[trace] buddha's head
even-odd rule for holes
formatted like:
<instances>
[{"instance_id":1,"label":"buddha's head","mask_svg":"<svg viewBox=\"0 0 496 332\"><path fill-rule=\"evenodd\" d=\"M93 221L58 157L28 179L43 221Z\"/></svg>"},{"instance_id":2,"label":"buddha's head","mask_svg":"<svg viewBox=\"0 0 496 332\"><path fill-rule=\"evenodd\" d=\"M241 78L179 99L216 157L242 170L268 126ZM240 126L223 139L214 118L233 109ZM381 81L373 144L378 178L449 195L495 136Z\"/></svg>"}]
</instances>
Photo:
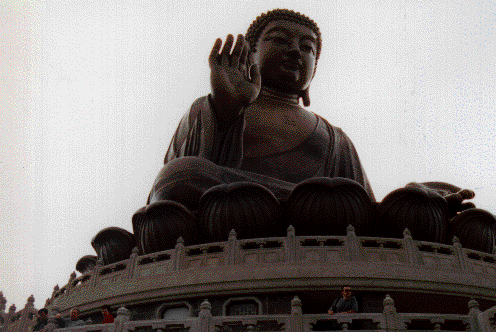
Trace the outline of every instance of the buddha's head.
<instances>
[{"instance_id":1,"label":"buddha's head","mask_svg":"<svg viewBox=\"0 0 496 332\"><path fill-rule=\"evenodd\" d=\"M321 36L320 31L316 23L305 15L286 9L276 9L258 16L250 26L246 34L246 39L250 45L251 55L251 61L259 66L263 86L286 93L297 94L303 98L305 105L309 104L308 89L315 72L317 63L321 50ZM305 103L305 96L308 101Z\"/></svg>"}]
</instances>

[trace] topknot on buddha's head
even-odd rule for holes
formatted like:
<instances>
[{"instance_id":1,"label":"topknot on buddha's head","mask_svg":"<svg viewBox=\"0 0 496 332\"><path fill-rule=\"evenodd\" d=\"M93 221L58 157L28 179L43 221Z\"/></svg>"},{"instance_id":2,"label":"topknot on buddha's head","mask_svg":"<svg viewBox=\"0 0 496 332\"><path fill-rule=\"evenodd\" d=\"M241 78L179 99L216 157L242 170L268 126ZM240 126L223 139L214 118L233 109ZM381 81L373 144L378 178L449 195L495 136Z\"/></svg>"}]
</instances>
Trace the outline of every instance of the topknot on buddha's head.
<instances>
[{"instance_id":1,"label":"topknot on buddha's head","mask_svg":"<svg viewBox=\"0 0 496 332\"><path fill-rule=\"evenodd\" d=\"M309 28L317 35L317 42L316 63L318 60L320 55L322 42L320 30L314 21L301 13L286 9L275 9L262 14L255 19L247 30L245 37L249 44L251 49L255 49L259 38L267 25L271 22L281 20L285 20L297 23Z\"/></svg>"}]
</instances>

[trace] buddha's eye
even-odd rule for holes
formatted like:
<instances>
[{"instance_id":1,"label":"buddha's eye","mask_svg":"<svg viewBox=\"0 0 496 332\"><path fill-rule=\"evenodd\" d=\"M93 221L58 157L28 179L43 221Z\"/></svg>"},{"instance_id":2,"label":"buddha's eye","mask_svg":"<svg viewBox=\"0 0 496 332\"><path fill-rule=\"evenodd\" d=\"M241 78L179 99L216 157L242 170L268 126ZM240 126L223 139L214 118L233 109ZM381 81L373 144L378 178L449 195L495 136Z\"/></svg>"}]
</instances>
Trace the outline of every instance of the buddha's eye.
<instances>
[{"instance_id":1,"label":"buddha's eye","mask_svg":"<svg viewBox=\"0 0 496 332\"><path fill-rule=\"evenodd\" d=\"M301 48L301 50L307 53L314 53L314 48L312 46L308 45L303 45L299 48Z\"/></svg>"}]
</instances>

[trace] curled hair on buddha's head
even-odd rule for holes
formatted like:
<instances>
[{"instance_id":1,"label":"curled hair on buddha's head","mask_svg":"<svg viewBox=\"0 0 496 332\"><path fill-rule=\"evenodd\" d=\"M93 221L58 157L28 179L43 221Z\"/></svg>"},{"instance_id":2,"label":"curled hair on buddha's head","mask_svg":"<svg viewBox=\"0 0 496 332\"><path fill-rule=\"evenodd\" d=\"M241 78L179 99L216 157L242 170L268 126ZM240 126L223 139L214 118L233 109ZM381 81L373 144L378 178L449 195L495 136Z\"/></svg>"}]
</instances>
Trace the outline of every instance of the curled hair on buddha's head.
<instances>
[{"instance_id":1,"label":"curled hair on buddha's head","mask_svg":"<svg viewBox=\"0 0 496 332\"><path fill-rule=\"evenodd\" d=\"M314 21L301 13L286 9L274 9L257 17L251 24L247 31L245 38L248 42L251 49L255 49L260 36L267 25L271 22L279 20L285 20L300 24L312 30L317 35L317 40L316 65L320 56L322 40L320 30Z\"/></svg>"}]
</instances>

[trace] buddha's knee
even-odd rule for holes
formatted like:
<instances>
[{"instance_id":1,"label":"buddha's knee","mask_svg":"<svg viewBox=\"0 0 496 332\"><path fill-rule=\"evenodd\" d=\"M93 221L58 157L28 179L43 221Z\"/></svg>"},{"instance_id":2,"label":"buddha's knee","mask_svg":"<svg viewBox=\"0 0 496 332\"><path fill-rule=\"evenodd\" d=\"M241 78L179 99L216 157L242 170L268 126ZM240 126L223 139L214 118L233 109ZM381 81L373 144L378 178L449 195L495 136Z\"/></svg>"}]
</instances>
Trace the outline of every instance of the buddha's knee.
<instances>
[{"instance_id":1,"label":"buddha's knee","mask_svg":"<svg viewBox=\"0 0 496 332\"><path fill-rule=\"evenodd\" d=\"M163 167L156 179L150 194L148 203L152 203L164 200L172 200L180 203L192 210L196 210L199 199L203 193L210 188L223 182L221 178L217 175L218 166L207 160L196 157L183 157L172 160Z\"/></svg>"},{"instance_id":2,"label":"buddha's knee","mask_svg":"<svg viewBox=\"0 0 496 332\"><path fill-rule=\"evenodd\" d=\"M298 235L346 235L348 225L352 225L355 229L357 235L370 236L373 231L373 226L375 218L376 207L363 187L358 183L352 180L344 178L334 178L320 177L306 180L300 183L294 188L285 204L285 210L286 222L293 225Z\"/></svg>"},{"instance_id":3,"label":"buddha's knee","mask_svg":"<svg viewBox=\"0 0 496 332\"><path fill-rule=\"evenodd\" d=\"M448 215L448 207L444 198L438 194L431 191L415 187L404 187L396 190L387 195L383 200L379 206L376 229L377 235L383 237L402 238L404 233L406 227L414 240L442 243L446 243L449 220Z\"/></svg>"}]
</instances>

